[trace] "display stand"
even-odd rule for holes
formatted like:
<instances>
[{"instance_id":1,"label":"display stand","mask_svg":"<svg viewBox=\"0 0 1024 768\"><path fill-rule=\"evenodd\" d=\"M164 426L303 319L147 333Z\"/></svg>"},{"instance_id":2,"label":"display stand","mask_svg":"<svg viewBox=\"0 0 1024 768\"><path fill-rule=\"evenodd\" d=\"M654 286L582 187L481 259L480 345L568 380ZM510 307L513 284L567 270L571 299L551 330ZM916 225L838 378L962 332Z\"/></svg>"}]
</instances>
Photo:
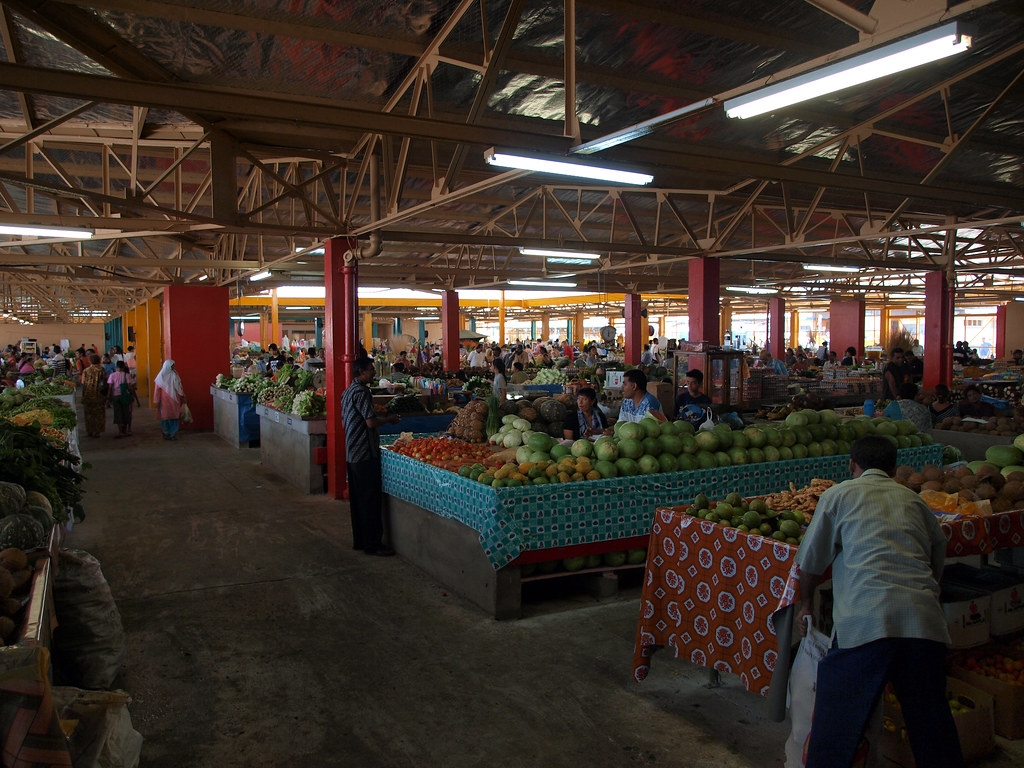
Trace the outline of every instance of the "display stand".
<instances>
[{"instance_id":1,"label":"display stand","mask_svg":"<svg viewBox=\"0 0 1024 768\"><path fill-rule=\"evenodd\" d=\"M297 416L285 413L264 405L257 405L256 410L260 418L260 453L262 465L270 471L284 478L292 485L304 493L316 494L325 492L324 465L317 462L326 447L327 419L304 420Z\"/></svg>"},{"instance_id":2,"label":"display stand","mask_svg":"<svg viewBox=\"0 0 1024 768\"><path fill-rule=\"evenodd\" d=\"M250 394L238 393L211 386L210 391L214 401L214 432L237 449L243 445L252 446L260 441L260 420Z\"/></svg>"}]
</instances>

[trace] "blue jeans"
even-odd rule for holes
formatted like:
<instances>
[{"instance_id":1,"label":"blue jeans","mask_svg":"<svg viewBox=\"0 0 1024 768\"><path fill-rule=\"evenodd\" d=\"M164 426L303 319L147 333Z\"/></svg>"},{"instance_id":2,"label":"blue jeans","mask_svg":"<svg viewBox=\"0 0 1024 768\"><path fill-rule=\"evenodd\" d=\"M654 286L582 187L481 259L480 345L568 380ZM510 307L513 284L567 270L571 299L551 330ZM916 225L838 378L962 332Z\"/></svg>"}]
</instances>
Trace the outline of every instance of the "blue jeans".
<instances>
[{"instance_id":1,"label":"blue jeans","mask_svg":"<svg viewBox=\"0 0 1024 768\"><path fill-rule=\"evenodd\" d=\"M940 643L921 639L894 638L879 640L849 649L833 647L818 665L816 698L805 768L845 768L852 764L862 733L887 681L891 681L900 704L916 765L931 768L963 768L964 763L954 720L946 697L945 682L946 647Z\"/></svg>"},{"instance_id":2,"label":"blue jeans","mask_svg":"<svg viewBox=\"0 0 1024 768\"><path fill-rule=\"evenodd\" d=\"M174 437L177 433L179 429L179 419L165 419L160 422L163 434L169 437Z\"/></svg>"}]
</instances>

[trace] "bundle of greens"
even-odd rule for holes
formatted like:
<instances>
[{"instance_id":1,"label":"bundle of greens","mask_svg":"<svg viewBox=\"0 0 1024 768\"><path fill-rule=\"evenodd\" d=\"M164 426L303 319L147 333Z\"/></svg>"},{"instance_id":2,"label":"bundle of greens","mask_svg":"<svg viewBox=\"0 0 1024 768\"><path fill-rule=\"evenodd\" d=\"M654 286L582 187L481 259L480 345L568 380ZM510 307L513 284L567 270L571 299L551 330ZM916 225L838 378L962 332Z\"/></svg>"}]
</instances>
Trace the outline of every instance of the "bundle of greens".
<instances>
[{"instance_id":1,"label":"bundle of greens","mask_svg":"<svg viewBox=\"0 0 1024 768\"><path fill-rule=\"evenodd\" d=\"M66 402L57 399L53 397L31 397L23 403L7 411L5 415L12 416L30 411L43 410L49 412L53 418L48 424L57 429L74 429L77 423L77 418L74 410L68 406Z\"/></svg>"},{"instance_id":2,"label":"bundle of greens","mask_svg":"<svg viewBox=\"0 0 1024 768\"><path fill-rule=\"evenodd\" d=\"M77 522L83 520L85 516L81 501L83 493L81 485L86 478L76 470L81 461L79 457L67 450L66 445L59 445L43 436L39 424L19 426L0 419L0 480L19 484L27 491L39 491L50 501L55 520L66 521L68 508Z\"/></svg>"},{"instance_id":3,"label":"bundle of greens","mask_svg":"<svg viewBox=\"0 0 1024 768\"><path fill-rule=\"evenodd\" d=\"M311 390L306 390L298 393L294 398L291 409L292 413L303 418L317 418L326 415L326 397Z\"/></svg>"},{"instance_id":4,"label":"bundle of greens","mask_svg":"<svg viewBox=\"0 0 1024 768\"><path fill-rule=\"evenodd\" d=\"M486 398L492 393L492 382L480 376L473 376L464 383L463 388L464 392L475 395L480 398Z\"/></svg>"}]
</instances>

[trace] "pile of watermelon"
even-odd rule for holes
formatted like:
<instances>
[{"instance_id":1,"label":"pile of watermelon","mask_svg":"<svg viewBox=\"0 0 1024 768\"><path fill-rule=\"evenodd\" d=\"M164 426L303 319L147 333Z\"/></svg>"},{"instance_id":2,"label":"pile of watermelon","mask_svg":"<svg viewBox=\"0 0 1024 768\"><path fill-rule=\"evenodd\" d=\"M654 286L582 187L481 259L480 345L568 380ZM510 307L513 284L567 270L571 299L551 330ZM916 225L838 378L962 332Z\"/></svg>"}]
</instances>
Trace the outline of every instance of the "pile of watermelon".
<instances>
[{"instance_id":1,"label":"pile of watermelon","mask_svg":"<svg viewBox=\"0 0 1024 768\"><path fill-rule=\"evenodd\" d=\"M46 539L55 523L50 502L45 495L37 491L26 491L20 484L0 481L0 550L15 548L27 551L45 546Z\"/></svg>"}]
</instances>

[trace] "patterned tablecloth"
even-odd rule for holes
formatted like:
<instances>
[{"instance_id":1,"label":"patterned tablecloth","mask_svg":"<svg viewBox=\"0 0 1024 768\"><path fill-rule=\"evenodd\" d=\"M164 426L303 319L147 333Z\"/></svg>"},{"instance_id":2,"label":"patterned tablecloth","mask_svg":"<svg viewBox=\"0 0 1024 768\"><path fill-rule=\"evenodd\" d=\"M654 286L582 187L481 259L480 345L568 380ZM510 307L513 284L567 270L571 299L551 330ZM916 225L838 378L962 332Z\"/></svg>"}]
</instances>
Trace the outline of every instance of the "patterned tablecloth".
<instances>
[{"instance_id":1,"label":"patterned tablecloth","mask_svg":"<svg viewBox=\"0 0 1024 768\"><path fill-rule=\"evenodd\" d=\"M638 683L648 676L651 654L659 647L669 647L676 658L683 657L695 664L738 675L745 689L767 695L778 658L774 613L799 601L798 579L793 561L798 548L782 542L712 523L687 515L682 507L657 509L653 522L634 654L633 675Z\"/></svg>"},{"instance_id":2,"label":"patterned tablecloth","mask_svg":"<svg viewBox=\"0 0 1024 768\"><path fill-rule=\"evenodd\" d=\"M639 683L650 672L650 658L657 648L668 647L676 658L738 675L745 688L767 696L780 651L776 630L777 612L800 601L799 578L793 562L798 548L774 540L707 522L686 514L683 507L657 509L652 526L633 661L633 677ZM1024 546L1024 509L982 517L967 517L940 525L948 540L947 557L989 553L998 548Z\"/></svg>"},{"instance_id":3,"label":"patterned tablecloth","mask_svg":"<svg viewBox=\"0 0 1024 768\"><path fill-rule=\"evenodd\" d=\"M721 499L734 490L746 496L762 495L789 488L791 482L801 488L817 477L839 481L849 478L849 455L843 455L717 468L548 485L496 489L386 449L382 452L383 492L444 517L456 520L478 532L484 554L496 570L514 561L523 552L602 542L648 535L656 508L665 506L690 503L698 493ZM941 461L942 445L933 445L899 450L899 462L918 468Z\"/></svg>"},{"instance_id":4,"label":"patterned tablecloth","mask_svg":"<svg viewBox=\"0 0 1024 768\"><path fill-rule=\"evenodd\" d=\"M947 557L954 557L979 554L988 554L997 549L1024 546L1024 510L1014 510L1007 512L999 513L986 517L964 517L958 520L940 523L948 542L947 549Z\"/></svg>"}]
</instances>

